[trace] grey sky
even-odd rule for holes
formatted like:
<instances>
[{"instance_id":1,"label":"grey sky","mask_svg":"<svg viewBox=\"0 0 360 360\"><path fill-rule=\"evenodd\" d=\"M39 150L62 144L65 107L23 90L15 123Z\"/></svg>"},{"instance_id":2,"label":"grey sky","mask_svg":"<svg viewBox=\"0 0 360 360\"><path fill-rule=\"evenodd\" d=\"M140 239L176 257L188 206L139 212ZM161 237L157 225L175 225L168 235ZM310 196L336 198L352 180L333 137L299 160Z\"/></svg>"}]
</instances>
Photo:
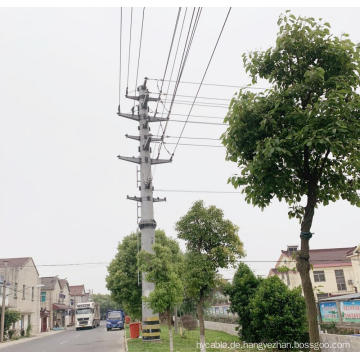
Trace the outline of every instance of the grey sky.
<instances>
[{"instance_id":1,"label":"grey sky","mask_svg":"<svg viewBox=\"0 0 360 360\"><path fill-rule=\"evenodd\" d=\"M136 195L136 165L118 160L117 155L137 155L137 142L125 139L124 134L137 134L137 123L117 116L119 53L119 9L109 8L23 8L11 9L1 8L0 13L0 99L0 150L1 175L0 180L0 219L1 257L32 256L37 264L109 262L115 254L118 242L136 227L136 204L125 199L127 194ZM174 224L198 198L223 209L226 216L241 227L239 233L245 247L248 261L276 260L286 244L298 244L299 224L294 220L288 220L286 205L275 202L263 212L246 203L241 194L155 193L166 197L168 202L155 204L155 217L159 227L176 238ZM267 48L275 43L277 18L283 8L234 8L205 81L211 83L244 85L249 82L242 65L241 54L245 51ZM236 165L225 161L225 149L179 146L172 164L158 165L154 173L154 187L160 189L215 190L233 191L226 178L237 171ZM177 9L147 8L145 13L144 34L139 77L162 78ZM357 225L358 209L340 201L334 205L317 209L313 226L315 235L311 241L312 248L350 246L358 244ZM183 77L186 81L200 81L227 10L223 8L204 8ZM354 42L360 41L359 8L296 8L293 13L324 18L329 21L335 34L348 33ZM71 284L83 283L96 292L105 290L106 267L102 265L51 267L39 267L41 276L56 275L67 278ZM135 8L134 13L132 60L130 67L130 89L134 89L141 14L141 8ZM183 136L219 137L225 127L188 124ZM126 84L129 9L124 9L122 93ZM230 99L236 89L204 86L199 95ZM226 108L198 107L192 112L196 115L224 116ZM251 267L259 274L265 275L274 263L250 262ZM183 84L177 94L194 95L198 87ZM170 123L166 134L178 137L182 124ZM177 104L172 112L186 114L190 106ZM130 111L133 102L122 98L122 111ZM149 81L149 89L156 92L156 82ZM169 157L163 149L161 158ZM222 122L221 118L206 121ZM157 124L151 131L157 133Z\"/></svg>"}]
</instances>

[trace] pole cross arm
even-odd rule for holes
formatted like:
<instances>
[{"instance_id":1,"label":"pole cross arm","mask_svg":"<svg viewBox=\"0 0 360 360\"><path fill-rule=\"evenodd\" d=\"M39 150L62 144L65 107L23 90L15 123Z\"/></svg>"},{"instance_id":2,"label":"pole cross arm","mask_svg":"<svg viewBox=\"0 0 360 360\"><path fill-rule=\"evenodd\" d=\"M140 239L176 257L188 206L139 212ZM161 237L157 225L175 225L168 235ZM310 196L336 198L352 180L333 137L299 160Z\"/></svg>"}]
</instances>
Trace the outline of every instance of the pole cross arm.
<instances>
[{"instance_id":1,"label":"pole cross arm","mask_svg":"<svg viewBox=\"0 0 360 360\"><path fill-rule=\"evenodd\" d=\"M141 119L139 115L124 113L122 113L118 112L117 114L122 117L123 117L137 121L140 121ZM150 116L148 118L147 116L147 121L150 122L157 122L168 121L169 119L167 118Z\"/></svg>"},{"instance_id":2,"label":"pole cross arm","mask_svg":"<svg viewBox=\"0 0 360 360\"><path fill-rule=\"evenodd\" d=\"M140 98L141 97L137 96L125 95L125 97L129 99L136 100L138 101Z\"/></svg>"},{"instance_id":3,"label":"pole cross arm","mask_svg":"<svg viewBox=\"0 0 360 360\"><path fill-rule=\"evenodd\" d=\"M123 160L136 163L139 164L141 163L141 159L137 157L129 157L118 155L117 157L122 160Z\"/></svg>"},{"instance_id":4,"label":"pole cross arm","mask_svg":"<svg viewBox=\"0 0 360 360\"><path fill-rule=\"evenodd\" d=\"M127 138L140 141L140 136L129 135L127 134L125 135L126 137Z\"/></svg>"},{"instance_id":5,"label":"pole cross arm","mask_svg":"<svg viewBox=\"0 0 360 360\"><path fill-rule=\"evenodd\" d=\"M130 114L126 113L122 113L118 112L117 114L122 117L128 118L136 121L140 121L140 116L138 115Z\"/></svg>"},{"instance_id":6,"label":"pole cross arm","mask_svg":"<svg viewBox=\"0 0 360 360\"><path fill-rule=\"evenodd\" d=\"M140 202L143 200L139 197L133 196L132 196L127 195L127 199L130 200L132 200Z\"/></svg>"},{"instance_id":7,"label":"pole cross arm","mask_svg":"<svg viewBox=\"0 0 360 360\"><path fill-rule=\"evenodd\" d=\"M166 196L165 198L161 198L157 197L158 198L153 198L153 202L159 202L166 201Z\"/></svg>"},{"instance_id":8,"label":"pole cross arm","mask_svg":"<svg viewBox=\"0 0 360 360\"><path fill-rule=\"evenodd\" d=\"M154 165L168 163L172 162L172 159L167 159L169 160L163 159L151 159L151 164Z\"/></svg>"}]
</instances>

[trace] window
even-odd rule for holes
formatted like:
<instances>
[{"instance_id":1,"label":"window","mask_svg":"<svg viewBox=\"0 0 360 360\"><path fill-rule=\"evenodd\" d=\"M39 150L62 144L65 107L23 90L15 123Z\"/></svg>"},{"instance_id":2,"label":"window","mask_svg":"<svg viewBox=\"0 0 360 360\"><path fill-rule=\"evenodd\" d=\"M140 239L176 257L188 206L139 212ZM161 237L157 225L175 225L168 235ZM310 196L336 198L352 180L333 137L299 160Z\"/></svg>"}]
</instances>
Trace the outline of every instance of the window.
<instances>
[{"instance_id":1,"label":"window","mask_svg":"<svg viewBox=\"0 0 360 360\"><path fill-rule=\"evenodd\" d=\"M31 300L34 301L34 287L32 287L31 290Z\"/></svg>"},{"instance_id":2,"label":"window","mask_svg":"<svg viewBox=\"0 0 360 360\"><path fill-rule=\"evenodd\" d=\"M325 276L324 271L314 271L313 273L314 277L314 281L317 282L325 282L326 280L325 281Z\"/></svg>"},{"instance_id":3,"label":"window","mask_svg":"<svg viewBox=\"0 0 360 360\"><path fill-rule=\"evenodd\" d=\"M45 302L46 300L46 292L45 291L41 291L41 302Z\"/></svg>"},{"instance_id":4,"label":"window","mask_svg":"<svg viewBox=\"0 0 360 360\"><path fill-rule=\"evenodd\" d=\"M335 275L336 279L337 287L339 291L345 290L345 291L347 290L345 281L344 274L343 270L342 269L340 270L335 270Z\"/></svg>"},{"instance_id":5,"label":"window","mask_svg":"<svg viewBox=\"0 0 360 360\"><path fill-rule=\"evenodd\" d=\"M14 285L14 299L17 299L17 288L18 284L16 282Z\"/></svg>"},{"instance_id":6,"label":"window","mask_svg":"<svg viewBox=\"0 0 360 360\"><path fill-rule=\"evenodd\" d=\"M22 300L25 300L25 295L26 287L27 286L23 285L22 290Z\"/></svg>"}]
</instances>

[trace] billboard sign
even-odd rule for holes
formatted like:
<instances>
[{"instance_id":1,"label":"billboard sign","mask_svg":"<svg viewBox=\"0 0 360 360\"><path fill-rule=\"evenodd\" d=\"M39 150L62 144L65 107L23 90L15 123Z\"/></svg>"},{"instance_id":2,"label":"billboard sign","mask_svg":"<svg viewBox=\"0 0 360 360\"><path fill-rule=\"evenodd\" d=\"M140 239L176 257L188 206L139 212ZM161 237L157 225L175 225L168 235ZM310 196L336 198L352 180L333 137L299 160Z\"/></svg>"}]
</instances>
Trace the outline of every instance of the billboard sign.
<instances>
[{"instance_id":1,"label":"billboard sign","mask_svg":"<svg viewBox=\"0 0 360 360\"><path fill-rule=\"evenodd\" d=\"M336 302L324 302L320 303L320 310L321 318L322 322L338 322L339 320L339 316L336 304Z\"/></svg>"},{"instance_id":2,"label":"billboard sign","mask_svg":"<svg viewBox=\"0 0 360 360\"><path fill-rule=\"evenodd\" d=\"M344 301L340 302L340 305L342 317L342 321L345 322L355 322L360 323L360 300L356 300L352 301Z\"/></svg>"}]
</instances>

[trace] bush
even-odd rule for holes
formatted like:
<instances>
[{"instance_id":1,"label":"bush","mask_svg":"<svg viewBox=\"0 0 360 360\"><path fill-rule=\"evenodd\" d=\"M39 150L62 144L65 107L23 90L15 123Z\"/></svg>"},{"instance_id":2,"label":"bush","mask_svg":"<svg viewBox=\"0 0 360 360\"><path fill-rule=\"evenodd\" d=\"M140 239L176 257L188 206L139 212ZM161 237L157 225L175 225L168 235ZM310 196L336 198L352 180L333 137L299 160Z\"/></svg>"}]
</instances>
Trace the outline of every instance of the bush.
<instances>
[{"instance_id":1,"label":"bush","mask_svg":"<svg viewBox=\"0 0 360 360\"><path fill-rule=\"evenodd\" d=\"M186 330L195 330L197 327L197 319L195 318L191 315L183 315L181 318L181 322L183 326Z\"/></svg>"},{"instance_id":2,"label":"bush","mask_svg":"<svg viewBox=\"0 0 360 360\"><path fill-rule=\"evenodd\" d=\"M243 263L240 263L234 277L231 286L230 284L225 287L224 293L229 296L231 304L230 309L232 313L236 313L238 315L239 327L239 336L244 340L248 341L251 336L251 331L249 330L250 322L249 304L250 300L254 295L261 281L261 279L255 276L249 266Z\"/></svg>"},{"instance_id":3,"label":"bush","mask_svg":"<svg viewBox=\"0 0 360 360\"><path fill-rule=\"evenodd\" d=\"M16 332L16 330L14 329L9 329L7 332L9 339L12 339L14 335Z\"/></svg>"},{"instance_id":4,"label":"bush","mask_svg":"<svg viewBox=\"0 0 360 360\"><path fill-rule=\"evenodd\" d=\"M28 324L26 331L26 337L30 337L31 335L31 331L32 329L31 324Z\"/></svg>"},{"instance_id":5,"label":"bush","mask_svg":"<svg viewBox=\"0 0 360 360\"><path fill-rule=\"evenodd\" d=\"M5 332L9 330L11 326L19 320L20 320L21 316L20 312L19 312L15 310L6 309L5 311L5 315L4 332ZM0 317L1 315L1 307L0 309Z\"/></svg>"},{"instance_id":6,"label":"bush","mask_svg":"<svg viewBox=\"0 0 360 360\"><path fill-rule=\"evenodd\" d=\"M273 343L277 342L288 343L298 342L303 343L309 341L307 329L305 301L302 295L300 288L290 290L277 276L273 276L262 281L254 296L251 299L249 305L250 322L249 327L249 339L246 341Z\"/></svg>"}]
</instances>

